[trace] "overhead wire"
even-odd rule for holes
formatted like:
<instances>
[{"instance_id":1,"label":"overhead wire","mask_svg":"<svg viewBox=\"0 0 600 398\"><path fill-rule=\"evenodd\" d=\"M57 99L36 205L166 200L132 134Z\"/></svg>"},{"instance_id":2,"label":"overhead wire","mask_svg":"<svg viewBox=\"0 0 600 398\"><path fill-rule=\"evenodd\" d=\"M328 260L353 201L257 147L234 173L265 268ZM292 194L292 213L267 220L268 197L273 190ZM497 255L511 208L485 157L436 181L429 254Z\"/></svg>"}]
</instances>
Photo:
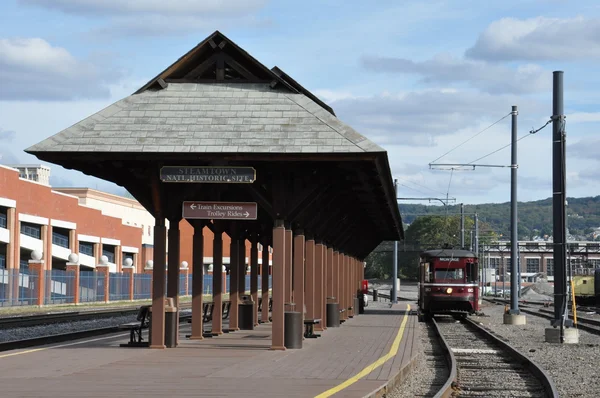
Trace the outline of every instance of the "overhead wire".
<instances>
[{"instance_id":1,"label":"overhead wire","mask_svg":"<svg viewBox=\"0 0 600 398\"><path fill-rule=\"evenodd\" d=\"M512 112L510 112L499 119L493 123L477 133L463 142L456 146L439 157L431 162L429 163L432 164L440 159L466 143L476 137L489 129L512 114Z\"/></svg>"},{"instance_id":2,"label":"overhead wire","mask_svg":"<svg viewBox=\"0 0 600 398\"><path fill-rule=\"evenodd\" d=\"M512 146L512 143L510 143L506 145L487 154L470 162L466 163L468 164L472 164L476 162L492 155L504 149ZM519 138L518 138L516 142L518 142L527 137L533 135L541 130L549 124L549 123L553 121L550 118L550 120L546 122L543 126L538 129L534 130L532 130L526 134Z\"/></svg>"}]
</instances>

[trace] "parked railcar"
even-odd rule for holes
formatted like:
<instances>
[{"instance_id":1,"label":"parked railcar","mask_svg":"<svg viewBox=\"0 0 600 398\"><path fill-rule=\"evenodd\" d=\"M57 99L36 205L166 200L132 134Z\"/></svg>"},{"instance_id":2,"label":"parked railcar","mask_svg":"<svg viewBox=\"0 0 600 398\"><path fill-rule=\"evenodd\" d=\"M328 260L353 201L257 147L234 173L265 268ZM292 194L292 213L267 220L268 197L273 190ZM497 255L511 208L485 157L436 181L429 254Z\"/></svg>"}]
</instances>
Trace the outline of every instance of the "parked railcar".
<instances>
[{"instance_id":1,"label":"parked railcar","mask_svg":"<svg viewBox=\"0 0 600 398\"><path fill-rule=\"evenodd\" d=\"M463 317L479 311L478 259L472 251L445 248L423 251L420 256L418 292L418 312L419 320L428 319L437 314L448 314L457 317Z\"/></svg>"},{"instance_id":2,"label":"parked railcar","mask_svg":"<svg viewBox=\"0 0 600 398\"><path fill-rule=\"evenodd\" d=\"M591 275L575 275L572 277L574 284L574 289L577 305L600 305L600 268L593 269Z\"/></svg>"}]
</instances>

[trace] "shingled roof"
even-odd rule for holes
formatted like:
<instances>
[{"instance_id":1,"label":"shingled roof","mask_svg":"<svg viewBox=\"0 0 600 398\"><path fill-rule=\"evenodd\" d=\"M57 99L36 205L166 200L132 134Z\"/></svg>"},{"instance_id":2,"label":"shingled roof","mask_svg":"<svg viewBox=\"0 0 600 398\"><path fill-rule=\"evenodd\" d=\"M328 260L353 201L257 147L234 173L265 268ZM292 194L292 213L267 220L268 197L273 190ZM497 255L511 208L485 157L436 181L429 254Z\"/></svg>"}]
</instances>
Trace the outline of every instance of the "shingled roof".
<instances>
[{"instance_id":1,"label":"shingled roof","mask_svg":"<svg viewBox=\"0 0 600 398\"><path fill-rule=\"evenodd\" d=\"M278 68L268 69L220 33L216 32L201 43L135 93L45 140L27 149L28 153L47 152L133 152L143 153L160 152L221 153L328 153L351 152L386 152L383 148L375 144L338 119L332 109Z\"/></svg>"}]
</instances>

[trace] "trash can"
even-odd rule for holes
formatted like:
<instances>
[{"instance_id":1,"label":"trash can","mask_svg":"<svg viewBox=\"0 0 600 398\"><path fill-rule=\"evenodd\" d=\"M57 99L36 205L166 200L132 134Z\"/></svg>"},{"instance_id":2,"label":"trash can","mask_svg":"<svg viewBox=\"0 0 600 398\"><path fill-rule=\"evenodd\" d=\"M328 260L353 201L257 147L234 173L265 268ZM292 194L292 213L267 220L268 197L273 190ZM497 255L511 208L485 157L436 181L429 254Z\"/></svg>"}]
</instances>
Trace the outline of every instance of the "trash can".
<instances>
[{"instance_id":1,"label":"trash can","mask_svg":"<svg viewBox=\"0 0 600 398\"><path fill-rule=\"evenodd\" d=\"M254 321L253 317L255 304L253 300L251 295L243 295L239 297L241 300L238 306L238 325L240 330L254 330Z\"/></svg>"},{"instance_id":2,"label":"trash can","mask_svg":"<svg viewBox=\"0 0 600 398\"><path fill-rule=\"evenodd\" d=\"M326 312L326 327L340 327L340 320L339 305L336 301L336 297L327 297Z\"/></svg>"},{"instance_id":3,"label":"trash can","mask_svg":"<svg viewBox=\"0 0 600 398\"><path fill-rule=\"evenodd\" d=\"M165 328L164 345L169 348L173 348L177 346L178 323L178 312L177 307L174 306L173 298L165 298ZM152 333L151 335L152 328L150 324L148 335L148 340L151 345L152 339ZM152 316L152 307L149 308L150 316Z\"/></svg>"},{"instance_id":4,"label":"trash can","mask_svg":"<svg viewBox=\"0 0 600 398\"><path fill-rule=\"evenodd\" d=\"M365 304L364 296L363 292L359 290L357 293L358 303L358 314L364 314Z\"/></svg>"},{"instance_id":5,"label":"trash can","mask_svg":"<svg viewBox=\"0 0 600 398\"><path fill-rule=\"evenodd\" d=\"M173 306L173 301L174 300L170 299L170 305L165 305L165 346L168 348L173 348L177 346L178 322L178 312L177 307Z\"/></svg>"},{"instance_id":6,"label":"trash can","mask_svg":"<svg viewBox=\"0 0 600 398\"><path fill-rule=\"evenodd\" d=\"M377 289L373 289L373 300L374 302L378 301L378 291Z\"/></svg>"},{"instance_id":7,"label":"trash can","mask_svg":"<svg viewBox=\"0 0 600 398\"><path fill-rule=\"evenodd\" d=\"M295 303L286 303L285 306L286 309L284 313L284 346L288 349L298 349L302 348L303 333L302 314L301 312L295 310Z\"/></svg>"}]
</instances>

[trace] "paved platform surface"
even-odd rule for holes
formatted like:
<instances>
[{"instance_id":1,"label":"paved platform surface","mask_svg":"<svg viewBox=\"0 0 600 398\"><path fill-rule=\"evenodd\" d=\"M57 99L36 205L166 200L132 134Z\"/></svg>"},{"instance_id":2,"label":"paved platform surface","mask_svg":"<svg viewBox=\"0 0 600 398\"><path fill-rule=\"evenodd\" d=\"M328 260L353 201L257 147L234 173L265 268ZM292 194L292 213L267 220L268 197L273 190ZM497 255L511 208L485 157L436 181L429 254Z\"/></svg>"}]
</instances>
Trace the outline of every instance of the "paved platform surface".
<instances>
[{"instance_id":1,"label":"paved platform surface","mask_svg":"<svg viewBox=\"0 0 600 398\"><path fill-rule=\"evenodd\" d=\"M408 315L406 303L402 303L389 308L368 308L366 313L348 320L338 328L329 328L317 339L305 339L300 350L269 351L271 330L269 324L261 325L252 331L240 331L198 341L191 341L182 337L178 348L161 350L142 348L122 348L118 345L129 340L126 333L31 349L0 353L0 383L3 397L166 397L346 397L362 397L382 386L417 355L413 350L413 343L416 339L416 315ZM189 332L189 326L182 323L181 336Z\"/></svg>"}]
</instances>

